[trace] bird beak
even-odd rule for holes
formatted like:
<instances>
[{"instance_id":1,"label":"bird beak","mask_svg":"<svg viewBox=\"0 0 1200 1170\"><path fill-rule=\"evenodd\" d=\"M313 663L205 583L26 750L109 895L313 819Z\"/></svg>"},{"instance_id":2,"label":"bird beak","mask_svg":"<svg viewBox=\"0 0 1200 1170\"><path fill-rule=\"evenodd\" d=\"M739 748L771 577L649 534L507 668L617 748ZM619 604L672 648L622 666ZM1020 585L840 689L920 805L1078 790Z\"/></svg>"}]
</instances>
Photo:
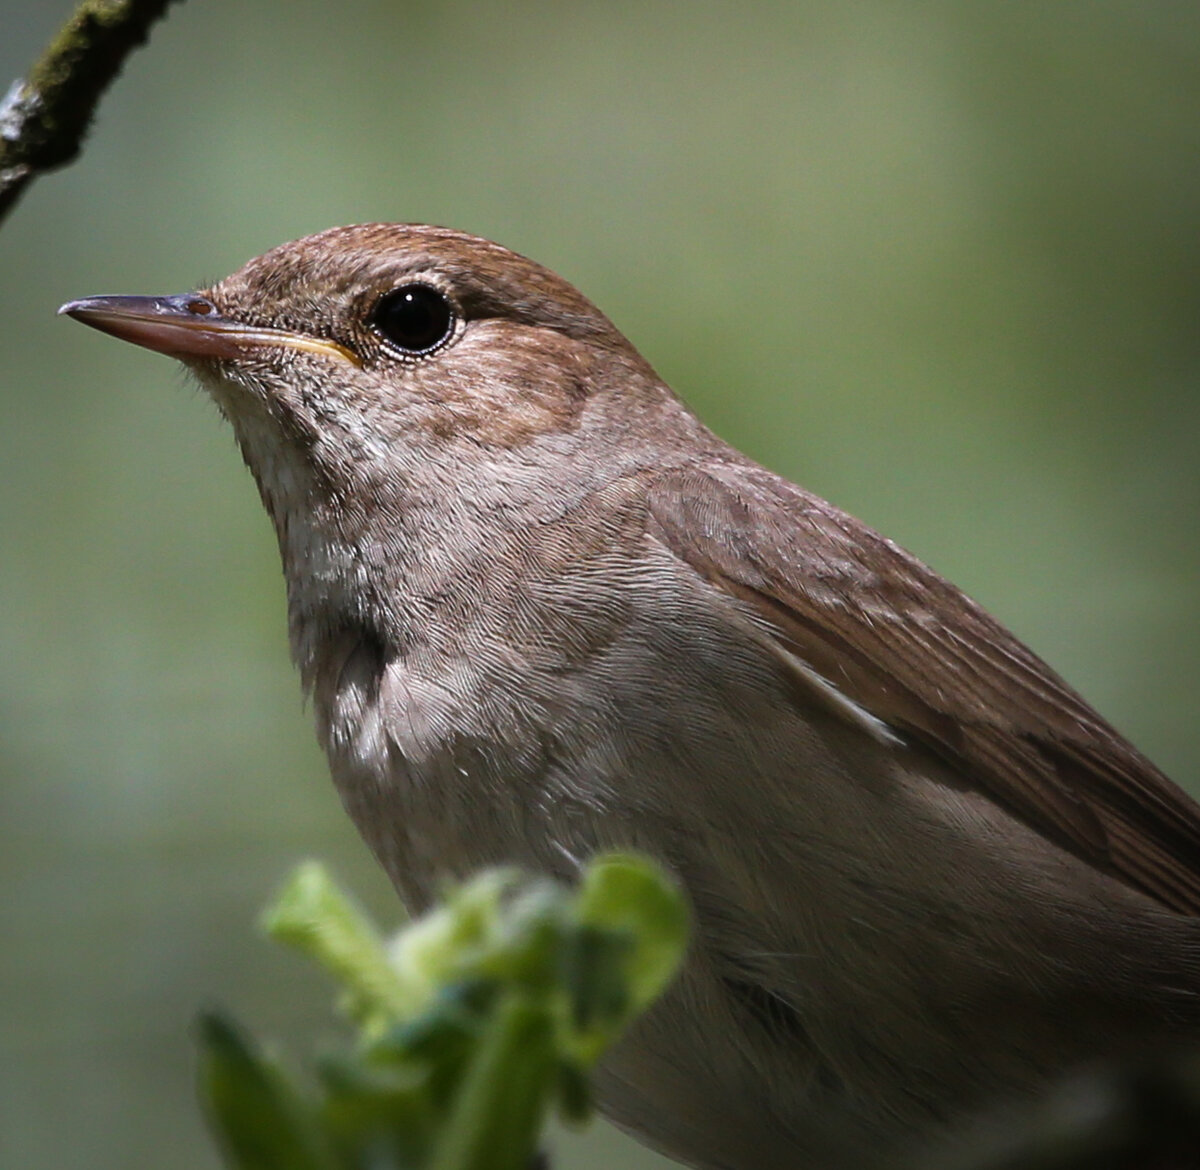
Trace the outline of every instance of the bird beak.
<instances>
[{"instance_id":1,"label":"bird beak","mask_svg":"<svg viewBox=\"0 0 1200 1170\"><path fill-rule=\"evenodd\" d=\"M222 316L213 302L197 293L163 297L137 296L103 296L86 298L65 303L58 311L101 331L151 350L180 359L239 359L251 348L280 347L320 354L362 365L356 355L334 342L285 330L247 325Z\"/></svg>"}]
</instances>

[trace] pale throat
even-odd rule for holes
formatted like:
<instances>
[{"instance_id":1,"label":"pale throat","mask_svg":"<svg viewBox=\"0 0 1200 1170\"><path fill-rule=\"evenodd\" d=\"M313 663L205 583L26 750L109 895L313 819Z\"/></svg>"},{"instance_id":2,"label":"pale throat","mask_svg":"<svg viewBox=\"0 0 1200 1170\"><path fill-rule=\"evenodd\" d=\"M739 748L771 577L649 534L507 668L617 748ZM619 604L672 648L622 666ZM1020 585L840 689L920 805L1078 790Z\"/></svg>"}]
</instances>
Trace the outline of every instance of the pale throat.
<instances>
[{"instance_id":1,"label":"pale throat","mask_svg":"<svg viewBox=\"0 0 1200 1170\"><path fill-rule=\"evenodd\" d=\"M263 409L228 409L227 400L221 404L234 429L243 457L257 484L263 504L276 532L288 597L288 618L293 652L304 676L310 673L320 640L330 628L355 619L364 599L370 592L358 543L348 536L314 471L309 453L280 433L279 423Z\"/></svg>"}]
</instances>

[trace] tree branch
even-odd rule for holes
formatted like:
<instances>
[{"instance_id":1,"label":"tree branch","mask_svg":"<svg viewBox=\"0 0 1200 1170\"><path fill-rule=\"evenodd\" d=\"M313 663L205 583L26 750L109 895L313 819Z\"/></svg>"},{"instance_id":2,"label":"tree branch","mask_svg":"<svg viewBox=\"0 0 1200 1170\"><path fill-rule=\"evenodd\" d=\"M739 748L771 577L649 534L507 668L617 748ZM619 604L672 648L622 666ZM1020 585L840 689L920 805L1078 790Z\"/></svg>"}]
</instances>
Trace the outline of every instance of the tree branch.
<instances>
[{"instance_id":1,"label":"tree branch","mask_svg":"<svg viewBox=\"0 0 1200 1170\"><path fill-rule=\"evenodd\" d=\"M33 177L71 162L77 156L102 93L119 73L127 54L147 39L151 25L163 16L171 0L85 0L32 68L28 78L15 81L0 104L0 222L7 215Z\"/></svg>"}]
</instances>

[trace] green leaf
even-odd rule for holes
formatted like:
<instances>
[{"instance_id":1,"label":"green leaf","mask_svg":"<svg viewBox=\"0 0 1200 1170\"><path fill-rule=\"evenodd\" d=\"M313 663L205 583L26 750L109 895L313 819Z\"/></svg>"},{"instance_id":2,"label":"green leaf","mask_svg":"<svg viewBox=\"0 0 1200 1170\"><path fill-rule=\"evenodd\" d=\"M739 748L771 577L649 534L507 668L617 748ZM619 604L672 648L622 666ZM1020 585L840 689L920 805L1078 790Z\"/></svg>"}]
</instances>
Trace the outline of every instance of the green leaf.
<instances>
[{"instance_id":1,"label":"green leaf","mask_svg":"<svg viewBox=\"0 0 1200 1170\"><path fill-rule=\"evenodd\" d=\"M495 950L502 940L506 929L506 897L518 881L515 871L499 869L484 872L469 882L447 891L442 904L430 911L398 933L388 945L388 956L393 967L408 984L426 987L430 993L439 985L460 979L477 965L481 956Z\"/></svg>"},{"instance_id":2,"label":"green leaf","mask_svg":"<svg viewBox=\"0 0 1200 1170\"><path fill-rule=\"evenodd\" d=\"M629 1017L631 997L627 968L636 940L631 932L602 929L588 925L578 925L565 933L560 954L561 976L570 999L570 1026L579 1032L598 1031L609 1035L620 1029Z\"/></svg>"},{"instance_id":3,"label":"green leaf","mask_svg":"<svg viewBox=\"0 0 1200 1170\"><path fill-rule=\"evenodd\" d=\"M572 1023L580 1032L574 1054L586 1065L594 1063L620 1030L654 1001L674 977L686 953L690 916L683 892L652 862L635 856L609 855L596 860L584 872L574 917L579 926L563 953L569 990L573 997Z\"/></svg>"},{"instance_id":4,"label":"green leaf","mask_svg":"<svg viewBox=\"0 0 1200 1170\"><path fill-rule=\"evenodd\" d=\"M378 1064L359 1054L349 1057L323 1060L317 1070L326 1096L321 1116L348 1165L386 1168L424 1166L438 1116L430 1097L428 1070L416 1065Z\"/></svg>"},{"instance_id":5,"label":"green leaf","mask_svg":"<svg viewBox=\"0 0 1200 1170\"><path fill-rule=\"evenodd\" d=\"M344 1008L362 1027L367 1037L378 1033L392 1021L418 1012L433 992L428 980L415 979L392 963L381 937L365 914L339 888L321 863L309 860L296 868L264 915L262 924L270 936L297 949L316 961L345 985Z\"/></svg>"},{"instance_id":6,"label":"green leaf","mask_svg":"<svg viewBox=\"0 0 1200 1170\"><path fill-rule=\"evenodd\" d=\"M590 1086L586 1072L576 1064L566 1060L560 1060L557 1072L556 1094L559 1116L568 1124L579 1126L584 1124L591 1119L593 1108Z\"/></svg>"},{"instance_id":7,"label":"green leaf","mask_svg":"<svg viewBox=\"0 0 1200 1170\"><path fill-rule=\"evenodd\" d=\"M366 1059L381 1063L416 1062L426 1069L429 1098L432 1106L439 1110L447 1106L460 1085L462 1076L486 1029L500 990L494 983L473 982L466 984L455 984L441 989L429 1009L413 1020L394 1026L373 1042L364 1054Z\"/></svg>"},{"instance_id":8,"label":"green leaf","mask_svg":"<svg viewBox=\"0 0 1200 1170\"><path fill-rule=\"evenodd\" d=\"M200 1017L198 1029L200 1052L199 1090L213 1130L224 1153L227 1164L234 1170L336 1170L337 1160L310 1104L300 1096L282 1073L231 1020L211 1012Z\"/></svg>"}]
</instances>

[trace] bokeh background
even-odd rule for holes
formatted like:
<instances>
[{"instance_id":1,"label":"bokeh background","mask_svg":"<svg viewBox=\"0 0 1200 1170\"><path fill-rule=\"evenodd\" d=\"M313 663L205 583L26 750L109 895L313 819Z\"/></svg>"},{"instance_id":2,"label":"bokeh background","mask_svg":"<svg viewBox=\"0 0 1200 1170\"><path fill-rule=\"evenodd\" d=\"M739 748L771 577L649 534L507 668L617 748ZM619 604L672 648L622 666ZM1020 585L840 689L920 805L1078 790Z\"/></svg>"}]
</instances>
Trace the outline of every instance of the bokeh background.
<instances>
[{"instance_id":1,"label":"bokeh background","mask_svg":"<svg viewBox=\"0 0 1200 1170\"><path fill-rule=\"evenodd\" d=\"M95 292L183 292L283 240L346 221L431 220L489 235L556 268L595 299L712 426L759 458L880 527L967 588L1071 679L1168 772L1196 790L1200 707L1200 285L1200 8L1189 2L1025 2L505 3L195 0L172 12L109 95L81 162L33 185L0 236L0 1166L100 1170L145 1166L213 1169L217 1162L193 1103L190 1019L214 1002L298 1049L312 1033L335 1038L322 978L255 935L254 914L298 857L324 856L385 920L395 904L337 806L286 656L283 594L271 532L227 430L170 363L54 317L59 302ZM69 9L68 3L0 0L0 80L20 75ZM650 1167L655 1160L604 1129L558 1141L555 1165Z\"/></svg>"}]
</instances>

